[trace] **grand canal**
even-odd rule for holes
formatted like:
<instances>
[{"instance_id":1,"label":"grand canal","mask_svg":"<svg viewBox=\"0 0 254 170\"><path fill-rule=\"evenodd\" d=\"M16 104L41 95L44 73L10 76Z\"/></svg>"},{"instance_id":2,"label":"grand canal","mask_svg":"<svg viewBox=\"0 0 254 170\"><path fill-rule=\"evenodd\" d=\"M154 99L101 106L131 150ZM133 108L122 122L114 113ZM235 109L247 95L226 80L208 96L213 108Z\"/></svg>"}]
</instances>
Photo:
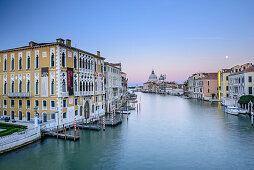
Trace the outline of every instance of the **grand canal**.
<instances>
[{"instance_id":1,"label":"grand canal","mask_svg":"<svg viewBox=\"0 0 254 170\"><path fill-rule=\"evenodd\" d=\"M180 98L180 97L138 93L141 98L141 112L133 111L128 120L125 119L122 125L114 128L106 128L106 132L81 131L81 138L78 142L59 140L52 138L48 138L23 148L0 156L0 169L48 169L149 169L252 169L254 165L254 128L250 126L250 121L248 117L240 116L238 117L225 114L220 106L206 102Z\"/></svg>"}]
</instances>

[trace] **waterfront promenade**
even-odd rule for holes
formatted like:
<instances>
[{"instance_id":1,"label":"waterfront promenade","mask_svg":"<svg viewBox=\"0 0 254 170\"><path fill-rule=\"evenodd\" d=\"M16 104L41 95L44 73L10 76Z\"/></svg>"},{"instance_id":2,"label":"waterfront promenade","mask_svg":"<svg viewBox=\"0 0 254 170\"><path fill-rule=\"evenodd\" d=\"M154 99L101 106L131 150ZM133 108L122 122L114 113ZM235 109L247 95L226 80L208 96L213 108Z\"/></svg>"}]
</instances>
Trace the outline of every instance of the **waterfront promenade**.
<instances>
[{"instance_id":1,"label":"waterfront promenade","mask_svg":"<svg viewBox=\"0 0 254 170\"><path fill-rule=\"evenodd\" d=\"M250 121L249 117L241 116L236 117L224 113L222 107L216 103L211 103L193 99L185 99L175 96L168 96L144 93L138 93L138 99L142 98L141 108L141 112L132 111L127 122L125 114L122 124L116 127L106 127L106 131L90 131L84 130L80 131L80 140L76 142L70 141L58 140L54 138L47 138L15 151L0 156L0 167L4 169L106 169L248 169L254 165L253 161L254 155L254 128L250 126Z\"/></svg>"}]
</instances>

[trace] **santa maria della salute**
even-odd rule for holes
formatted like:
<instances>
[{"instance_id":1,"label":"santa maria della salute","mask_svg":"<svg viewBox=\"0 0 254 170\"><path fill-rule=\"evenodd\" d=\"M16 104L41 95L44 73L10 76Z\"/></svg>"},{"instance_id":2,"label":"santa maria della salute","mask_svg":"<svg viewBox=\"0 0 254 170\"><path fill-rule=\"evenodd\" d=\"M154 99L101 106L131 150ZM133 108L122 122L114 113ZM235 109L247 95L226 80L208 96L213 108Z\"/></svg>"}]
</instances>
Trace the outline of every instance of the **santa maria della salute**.
<instances>
[{"instance_id":1,"label":"santa maria della salute","mask_svg":"<svg viewBox=\"0 0 254 170\"><path fill-rule=\"evenodd\" d=\"M154 70L152 70L152 71L147 82L143 84L143 88L142 90L143 92L152 93L168 94L177 95L182 95L183 93L183 84L178 84L175 82L167 82L166 79L166 74L161 74L158 80Z\"/></svg>"}]
</instances>

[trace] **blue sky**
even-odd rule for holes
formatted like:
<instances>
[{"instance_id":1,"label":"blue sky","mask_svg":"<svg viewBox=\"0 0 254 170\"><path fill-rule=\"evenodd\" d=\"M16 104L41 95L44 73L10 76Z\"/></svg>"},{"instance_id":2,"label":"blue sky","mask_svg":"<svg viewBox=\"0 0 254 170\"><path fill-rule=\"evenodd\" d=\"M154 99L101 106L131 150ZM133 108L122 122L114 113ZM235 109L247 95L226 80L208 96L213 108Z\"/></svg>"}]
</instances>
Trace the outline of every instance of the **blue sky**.
<instances>
[{"instance_id":1,"label":"blue sky","mask_svg":"<svg viewBox=\"0 0 254 170\"><path fill-rule=\"evenodd\" d=\"M145 82L153 68L158 77L160 73L167 74L167 80L182 82L191 74L199 71L208 72L216 72L222 68L229 68L237 64L242 64L248 62L254 62L254 9L254 0L138 0L134 1L128 0L124 1L116 0L70 1L20 1L0 0L0 18L1 22L0 31L0 49L6 49L20 46L27 45L29 41L42 42L53 42L57 38L71 39L73 46L95 53L99 49L102 55L110 62L122 62L124 71L128 74L129 82L133 84ZM228 60L224 56L229 56Z\"/></svg>"}]
</instances>

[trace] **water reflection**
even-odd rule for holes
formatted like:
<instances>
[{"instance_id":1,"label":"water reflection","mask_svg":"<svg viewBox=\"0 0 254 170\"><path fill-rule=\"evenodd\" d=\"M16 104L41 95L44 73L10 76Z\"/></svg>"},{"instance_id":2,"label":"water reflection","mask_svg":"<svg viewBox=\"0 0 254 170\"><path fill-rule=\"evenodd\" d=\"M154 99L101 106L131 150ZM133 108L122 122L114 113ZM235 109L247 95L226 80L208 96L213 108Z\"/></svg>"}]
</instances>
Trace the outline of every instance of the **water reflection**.
<instances>
[{"instance_id":1,"label":"water reflection","mask_svg":"<svg viewBox=\"0 0 254 170\"><path fill-rule=\"evenodd\" d=\"M183 169L187 168L198 169L249 169L253 165L254 151L254 128L250 126L250 118L247 116L233 116L224 113L223 106L213 103L204 101L184 99L180 97L138 93L138 99L142 98L141 108L138 112L133 110L127 122L125 114L123 124L114 128L106 128L106 131L97 132L80 130L81 139L77 142L60 140L49 138L13 152L6 154L0 156L0 169L103 169Z\"/></svg>"}]
</instances>

